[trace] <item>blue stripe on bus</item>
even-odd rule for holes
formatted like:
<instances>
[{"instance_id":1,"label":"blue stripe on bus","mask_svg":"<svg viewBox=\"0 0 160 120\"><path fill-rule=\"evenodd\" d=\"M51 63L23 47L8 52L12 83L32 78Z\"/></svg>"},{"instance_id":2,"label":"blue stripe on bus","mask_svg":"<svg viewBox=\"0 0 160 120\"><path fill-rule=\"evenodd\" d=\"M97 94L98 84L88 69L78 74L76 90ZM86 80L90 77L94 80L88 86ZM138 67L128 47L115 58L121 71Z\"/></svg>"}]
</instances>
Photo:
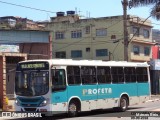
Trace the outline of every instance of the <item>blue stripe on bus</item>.
<instances>
[{"instance_id":1,"label":"blue stripe on bus","mask_svg":"<svg viewBox=\"0 0 160 120\"><path fill-rule=\"evenodd\" d=\"M96 85L92 85L72 86L67 86L67 89L64 91L59 91L52 93L52 102L54 103L67 102L69 98L71 98L73 96L78 96L82 101L87 100L103 99L108 98L119 98L122 93L126 93L130 96L128 97L139 96L143 96L148 95L150 94L149 89L149 83L129 83L125 84L106 84Z\"/></svg>"}]
</instances>

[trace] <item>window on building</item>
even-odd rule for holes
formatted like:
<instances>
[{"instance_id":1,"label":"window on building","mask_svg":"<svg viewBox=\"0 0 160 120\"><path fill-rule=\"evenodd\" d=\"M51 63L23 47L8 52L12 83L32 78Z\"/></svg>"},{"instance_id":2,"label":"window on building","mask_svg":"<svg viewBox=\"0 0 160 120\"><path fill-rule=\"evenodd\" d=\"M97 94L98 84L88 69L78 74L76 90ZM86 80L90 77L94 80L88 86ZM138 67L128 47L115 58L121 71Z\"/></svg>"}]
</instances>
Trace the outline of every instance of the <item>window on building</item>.
<instances>
[{"instance_id":1,"label":"window on building","mask_svg":"<svg viewBox=\"0 0 160 120\"><path fill-rule=\"evenodd\" d=\"M139 55L140 53L140 47L138 46L133 46L133 51L134 55Z\"/></svg>"},{"instance_id":2,"label":"window on building","mask_svg":"<svg viewBox=\"0 0 160 120\"><path fill-rule=\"evenodd\" d=\"M78 31L71 31L71 38L81 38L82 36L82 31L80 30L76 30Z\"/></svg>"},{"instance_id":3,"label":"window on building","mask_svg":"<svg viewBox=\"0 0 160 120\"><path fill-rule=\"evenodd\" d=\"M107 36L107 29L105 28L101 29L96 29L96 36Z\"/></svg>"},{"instance_id":4,"label":"window on building","mask_svg":"<svg viewBox=\"0 0 160 120\"><path fill-rule=\"evenodd\" d=\"M81 72L82 84L93 84L97 83L96 76L96 68L91 66L82 66L81 68Z\"/></svg>"},{"instance_id":5,"label":"window on building","mask_svg":"<svg viewBox=\"0 0 160 120\"><path fill-rule=\"evenodd\" d=\"M124 76L123 67L111 67L112 83L123 83L124 81Z\"/></svg>"},{"instance_id":6,"label":"window on building","mask_svg":"<svg viewBox=\"0 0 160 120\"><path fill-rule=\"evenodd\" d=\"M86 26L85 28L85 32L86 34L90 34L90 26Z\"/></svg>"},{"instance_id":7,"label":"window on building","mask_svg":"<svg viewBox=\"0 0 160 120\"><path fill-rule=\"evenodd\" d=\"M111 76L110 71L110 67L97 67L97 79L99 84L107 83L111 83Z\"/></svg>"},{"instance_id":8,"label":"window on building","mask_svg":"<svg viewBox=\"0 0 160 120\"><path fill-rule=\"evenodd\" d=\"M143 33L144 38L149 38L149 30L145 29L144 28Z\"/></svg>"},{"instance_id":9,"label":"window on building","mask_svg":"<svg viewBox=\"0 0 160 120\"><path fill-rule=\"evenodd\" d=\"M86 52L90 52L90 48L88 46L86 49Z\"/></svg>"},{"instance_id":10,"label":"window on building","mask_svg":"<svg viewBox=\"0 0 160 120\"><path fill-rule=\"evenodd\" d=\"M133 27L133 35L138 36L139 36L139 28L137 27Z\"/></svg>"},{"instance_id":11,"label":"window on building","mask_svg":"<svg viewBox=\"0 0 160 120\"><path fill-rule=\"evenodd\" d=\"M80 71L80 67L78 66L67 66L67 74L68 80L67 78L68 82L69 85L74 85L81 84Z\"/></svg>"},{"instance_id":12,"label":"window on building","mask_svg":"<svg viewBox=\"0 0 160 120\"><path fill-rule=\"evenodd\" d=\"M56 54L56 58L66 58L66 52L64 51L60 51L62 52L58 52L54 53Z\"/></svg>"},{"instance_id":13,"label":"window on building","mask_svg":"<svg viewBox=\"0 0 160 120\"><path fill-rule=\"evenodd\" d=\"M148 81L147 68L142 67L138 67L137 69L136 67L137 80L137 82L147 82Z\"/></svg>"},{"instance_id":14,"label":"window on building","mask_svg":"<svg viewBox=\"0 0 160 120\"><path fill-rule=\"evenodd\" d=\"M126 67L124 68L125 82L136 82L136 71L135 67Z\"/></svg>"},{"instance_id":15,"label":"window on building","mask_svg":"<svg viewBox=\"0 0 160 120\"><path fill-rule=\"evenodd\" d=\"M66 33L62 32L55 32L55 39L64 39L64 34Z\"/></svg>"},{"instance_id":16,"label":"window on building","mask_svg":"<svg viewBox=\"0 0 160 120\"><path fill-rule=\"evenodd\" d=\"M150 54L150 47L144 47L144 54L145 56L149 56Z\"/></svg>"},{"instance_id":17,"label":"window on building","mask_svg":"<svg viewBox=\"0 0 160 120\"><path fill-rule=\"evenodd\" d=\"M97 49L96 52L96 56L99 57L104 56L108 56L108 49Z\"/></svg>"},{"instance_id":18,"label":"window on building","mask_svg":"<svg viewBox=\"0 0 160 120\"><path fill-rule=\"evenodd\" d=\"M82 51L80 50L72 50L71 53L71 57L74 58L78 58L82 57Z\"/></svg>"},{"instance_id":19,"label":"window on building","mask_svg":"<svg viewBox=\"0 0 160 120\"><path fill-rule=\"evenodd\" d=\"M111 40L115 40L116 39L116 35L111 35Z\"/></svg>"}]
</instances>

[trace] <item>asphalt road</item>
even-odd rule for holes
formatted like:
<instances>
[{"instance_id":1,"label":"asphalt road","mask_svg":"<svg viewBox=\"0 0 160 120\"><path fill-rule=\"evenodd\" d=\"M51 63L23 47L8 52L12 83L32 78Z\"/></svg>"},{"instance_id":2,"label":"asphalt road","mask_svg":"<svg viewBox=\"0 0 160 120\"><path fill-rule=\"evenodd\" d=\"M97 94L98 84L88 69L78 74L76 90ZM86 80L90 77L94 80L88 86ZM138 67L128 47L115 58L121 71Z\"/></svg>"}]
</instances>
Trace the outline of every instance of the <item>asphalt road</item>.
<instances>
[{"instance_id":1,"label":"asphalt road","mask_svg":"<svg viewBox=\"0 0 160 120\"><path fill-rule=\"evenodd\" d=\"M9 119L16 120L40 120L38 119L47 120L80 120L118 120L123 120L146 119L156 120L160 119L160 101L159 99L155 99L155 100L148 101L148 102L132 106L130 106L127 112L118 112L114 111L114 109L99 110L88 112L86 112L80 113L78 117L70 118L65 114L57 115L53 117L53 116L38 118L0 118L0 120L5 120ZM143 116L140 116L141 115Z\"/></svg>"}]
</instances>

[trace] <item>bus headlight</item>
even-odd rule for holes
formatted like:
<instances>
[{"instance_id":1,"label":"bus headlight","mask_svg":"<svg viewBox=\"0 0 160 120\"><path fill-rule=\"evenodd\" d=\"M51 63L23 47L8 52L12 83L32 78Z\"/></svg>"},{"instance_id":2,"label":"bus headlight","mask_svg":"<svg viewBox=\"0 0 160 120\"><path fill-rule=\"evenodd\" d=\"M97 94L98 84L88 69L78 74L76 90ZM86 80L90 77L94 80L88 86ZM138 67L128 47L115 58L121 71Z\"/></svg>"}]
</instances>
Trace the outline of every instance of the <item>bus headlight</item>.
<instances>
[{"instance_id":1,"label":"bus headlight","mask_svg":"<svg viewBox=\"0 0 160 120\"><path fill-rule=\"evenodd\" d=\"M17 106L20 106L20 101L16 98L15 102Z\"/></svg>"},{"instance_id":2,"label":"bus headlight","mask_svg":"<svg viewBox=\"0 0 160 120\"><path fill-rule=\"evenodd\" d=\"M44 99L46 100L42 100L44 101L39 105L40 107L45 106L48 104L49 100L50 99Z\"/></svg>"}]
</instances>

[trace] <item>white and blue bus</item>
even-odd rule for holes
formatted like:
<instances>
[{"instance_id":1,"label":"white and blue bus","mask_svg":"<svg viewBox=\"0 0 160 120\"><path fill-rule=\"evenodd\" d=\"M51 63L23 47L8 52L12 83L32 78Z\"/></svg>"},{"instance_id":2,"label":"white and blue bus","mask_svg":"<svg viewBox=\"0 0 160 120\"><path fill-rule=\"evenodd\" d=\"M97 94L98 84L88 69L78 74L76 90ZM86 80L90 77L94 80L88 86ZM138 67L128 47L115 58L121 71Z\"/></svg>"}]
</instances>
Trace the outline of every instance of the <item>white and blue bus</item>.
<instances>
[{"instance_id":1,"label":"white and blue bus","mask_svg":"<svg viewBox=\"0 0 160 120\"><path fill-rule=\"evenodd\" d=\"M82 60L60 59L54 59L50 60L31 60L19 62L16 69L15 86L15 92L16 96L15 105L15 110L20 111L45 112L50 111L54 114L58 112L63 112L67 113L71 116L76 116L78 112L85 111L89 111L99 109L116 108L121 111L126 111L129 105L132 105L144 102L150 99L150 81L149 66L145 61L144 63L119 61L109 61L87 60Z\"/></svg>"}]
</instances>

